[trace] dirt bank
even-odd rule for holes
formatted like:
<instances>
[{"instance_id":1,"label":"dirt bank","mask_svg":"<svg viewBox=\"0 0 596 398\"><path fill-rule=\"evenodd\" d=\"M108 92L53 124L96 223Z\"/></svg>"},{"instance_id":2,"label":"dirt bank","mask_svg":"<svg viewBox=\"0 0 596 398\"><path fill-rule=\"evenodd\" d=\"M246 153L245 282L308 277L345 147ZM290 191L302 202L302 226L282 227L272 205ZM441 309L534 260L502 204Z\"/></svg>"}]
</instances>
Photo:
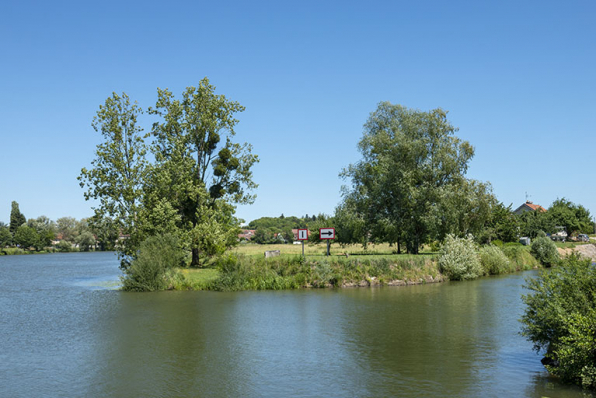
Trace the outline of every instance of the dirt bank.
<instances>
[{"instance_id":1,"label":"dirt bank","mask_svg":"<svg viewBox=\"0 0 596 398\"><path fill-rule=\"evenodd\" d=\"M567 249L559 248L557 249L560 255L564 257L574 252L578 253L581 257L589 258L593 261L596 261L596 246L593 244L586 244L584 245L579 245L573 248L565 248Z\"/></svg>"}]
</instances>

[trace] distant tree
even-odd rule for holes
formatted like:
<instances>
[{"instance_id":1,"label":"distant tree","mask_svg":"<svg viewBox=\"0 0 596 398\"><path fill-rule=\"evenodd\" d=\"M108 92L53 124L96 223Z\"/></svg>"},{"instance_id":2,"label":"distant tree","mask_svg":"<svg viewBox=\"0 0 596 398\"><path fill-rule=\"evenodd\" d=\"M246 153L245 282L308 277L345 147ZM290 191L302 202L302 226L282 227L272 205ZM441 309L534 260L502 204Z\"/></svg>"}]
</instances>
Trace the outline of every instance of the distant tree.
<instances>
[{"instance_id":1,"label":"distant tree","mask_svg":"<svg viewBox=\"0 0 596 398\"><path fill-rule=\"evenodd\" d=\"M568 234L579 233L592 233L593 227L589 211L581 205L577 205L570 201L564 198L555 200L548 210L547 213L553 224L557 226L563 226Z\"/></svg>"},{"instance_id":2,"label":"distant tree","mask_svg":"<svg viewBox=\"0 0 596 398\"><path fill-rule=\"evenodd\" d=\"M487 213L485 207L475 208L474 198L486 196L486 189L477 184L468 183L464 176L467 171L468 164L474 154L474 148L466 141L462 141L453 134L458 130L447 121L447 112L440 109L424 112L385 102L381 102L365 123L363 136L359 143L362 160L344 170L340 175L352 183L348 190L357 193L356 197L366 202L372 218L366 221L372 225L382 222L393 227L393 231L403 240L410 253L417 254L421 245L431 240L443 237L457 225L459 235L465 235L466 230L476 230ZM463 208L477 212L479 219L467 218Z\"/></svg>"},{"instance_id":3,"label":"distant tree","mask_svg":"<svg viewBox=\"0 0 596 398\"><path fill-rule=\"evenodd\" d=\"M119 237L119 232L116 223L111 219L107 217L100 220L95 219L93 224L89 226L91 231L94 234L97 240L97 244L102 251L111 250L115 250L115 245Z\"/></svg>"},{"instance_id":4,"label":"distant tree","mask_svg":"<svg viewBox=\"0 0 596 398\"><path fill-rule=\"evenodd\" d=\"M2 248L8 246L12 243L12 238L13 238L10 232L9 227L4 224L0 226L0 248Z\"/></svg>"},{"instance_id":5,"label":"distant tree","mask_svg":"<svg viewBox=\"0 0 596 398\"><path fill-rule=\"evenodd\" d=\"M10 225L9 229L14 238L14 236L18 228L25 223L26 223L26 219L24 215L20 212L18 203L14 200L11 205Z\"/></svg>"},{"instance_id":6,"label":"distant tree","mask_svg":"<svg viewBox=\"0 0 596 398\"><path fill-rule=\"evenodd\" d=\"M35 219L28 220L27 225L35 229L39 237L39 243L42 247L46 246L50 246L52 241L55 237L56 231L56 226L55 222L51 220L46 216L43 215Z\"/></svg>"},{"instance_id":7,"label":"distant tree","mask_svg":"<svg viewBox=\"0 0 596 398\"><path fill-rule=\"evenodd\" d=\"M537 237L540 231L547 233L551 233L555 232L555 227L556 225L552 217L546 212L537 210L535 211L527 211L517 216L516 215L520 231L520 236L525 236L533 239Z\"/></svg>"},{"instance_id":8,"label":"distant tree","mask_svg":"<svg viewBox=\"0 0 596 398\"><path fill-rule=\"evenodd\" d=\"M56 233L61 236L61 239L71 242L74 242L74 240L76 233L77 220L72 217L61 217L56 220Z\"/></svg>"},{"instance_id":9,"label":"distant tree","mask_svg":"<svg viewBox=\"0 0 596 398\"><path fill-rule=\"evenodd\" d=\"M41 247L40 243L40 238L37 232L34 228L30 227L25 224L18 227L15 233L13 241L22 248L27 249L33 246L37 251Z\"/></svg>"},{"instance_id":10,"label":"distant tree","mask_svg":"<svg viewBox=\"0 0 596 398\"><path fill-rule=\"evenodd\" d=\"M518 219L512 211L512 204L507 207L501 202L499 202L492 207L490 219L486 225L483 234L481 234L481 243L487 243L493 240L500 240L504 242L516 242L519 238L520 229L518 223Z\"/></svg>"},{"instance_id":11,"label":"distant tree","mask_svg":"<svg viewBox=\"0 0 596 398\"><path fill-rule=\"evenodd\" d=\"M91 232L87 231L85 231L76 238L76 243L78 244L81 251L89 251L96 244L96 240L94 236Z\"/></svg>"}]
</instances>

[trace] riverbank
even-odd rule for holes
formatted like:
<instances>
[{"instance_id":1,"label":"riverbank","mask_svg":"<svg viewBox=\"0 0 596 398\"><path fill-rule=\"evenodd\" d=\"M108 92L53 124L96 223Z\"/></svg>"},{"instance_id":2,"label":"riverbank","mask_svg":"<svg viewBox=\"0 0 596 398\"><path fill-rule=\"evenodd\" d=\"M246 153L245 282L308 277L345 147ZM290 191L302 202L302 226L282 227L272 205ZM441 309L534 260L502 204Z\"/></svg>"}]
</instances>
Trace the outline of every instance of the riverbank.
<instances>
[{"instance_id":1,"label":"riverbank","mask_svg":"<svg viewBox=\"0 0 596 398\"><path fill-rule=\"evenodd\" d=\"M314 256L304 258L300 256L283 256L266 259L261 256L257 257L231 253L216 263L212 268L196 269L181 269L180 278L173 278L170 288L174 290L211 290L220 291L297 289L320 288L344 288L413 285L442 282L450 279L440 268L438 260L438 253L431 253L414 256L405 254L399 255L354 255L350 256L338 255L328 257ZM484 275L499 274L533 269L541 267L537 260L532 257L527 247L515 246L502 248L510 263L508 267L499 269L485 265Z\"/></svg>"}]
</instances>

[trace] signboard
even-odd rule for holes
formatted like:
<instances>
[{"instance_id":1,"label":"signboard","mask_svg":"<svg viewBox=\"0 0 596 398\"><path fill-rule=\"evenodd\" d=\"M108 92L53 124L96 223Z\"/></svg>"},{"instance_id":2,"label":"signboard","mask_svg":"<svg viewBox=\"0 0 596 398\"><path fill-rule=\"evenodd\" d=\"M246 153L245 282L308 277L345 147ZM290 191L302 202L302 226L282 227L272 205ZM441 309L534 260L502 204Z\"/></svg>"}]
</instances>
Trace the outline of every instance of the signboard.
<instances>
[{"instance_id":1,"label":"signboard","mask_svg":"<svg viewBox=\"0 0 596 398\"><path fill-rule=\"evenodd\" d=\"M298 229L298 236L297 240L304 241L304 240L308 240L308 229Z\"/></svg>"},{"instance_id":2,"label":"signboard","mask_svg":"<svg viewBox=\"0 0 596 398\"><path fill-rule=\"evenodd\" d=\"M320 235L320 239L323 240L328 240L335 239L335 229L333 228L321 228L319 229Z\"/></svg>"}]
</instances>

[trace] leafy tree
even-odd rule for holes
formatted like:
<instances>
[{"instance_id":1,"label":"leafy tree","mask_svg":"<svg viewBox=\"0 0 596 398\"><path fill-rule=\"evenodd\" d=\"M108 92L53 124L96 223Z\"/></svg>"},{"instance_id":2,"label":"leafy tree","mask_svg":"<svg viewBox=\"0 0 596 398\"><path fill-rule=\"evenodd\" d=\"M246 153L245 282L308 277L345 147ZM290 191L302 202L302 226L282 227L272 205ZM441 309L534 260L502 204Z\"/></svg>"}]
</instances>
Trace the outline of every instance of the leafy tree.
<instances>
[{"instance_id":1,"label":"leafy tree","mask_svg":"<svg viewBox=\"0 0 596 398\"><path fill-rule=\"evenodd\" d=\"M192 266L200 265L201 252L208 255L213 252L213 243L205 239L206 230L200 224L206 220L216 225L226 236L238 232L238 220L233 217L234 204L252 203L255 197L247 192L257 186L252 180L252 167L259 159L251 153L252 146L245 144L241 145L231 141L235 134L234 128L238 122L234 115L245 110L238 102L229 100L223 95L216 95L214 88L205 77L197 87L187 87L179 101L169 90L158 89L158 100L155 108L150 109L150 113L161 117L164 121L154 124L152 132L156 140L152 148L156 161L155 171L151 175L149 187L152 191L145 206L151 210L157 201L164 198L180 217L178 225L192 251Z\"/></svg>"},{"instance_id":2,"label":"leafy tree","mask_svg":"<svg viewBox=\"0 0 596 398\"><path fill-rule=\"evenodd\" d=\"M519 232L518 219L512 211L511 204L507 207L501 202L499 202L492 208L490 220L487 224L485 231L486 231L486 241L499 240L503 242L516 242L519 238Z\"/></svg>"},{"instance_id":3,"label":"leafy tree","mask_svg":"<svg viewBox=\"0 0 596 398\"><path fill-rule=\"evenodd\" d=\"M56 224L46 216L41 216L36 219L30 219L27 223L27 225L35 229L39 237L39 245L43 247L46 246L50 246L52 241L55 237L56 229Z\"/></svg>"},{"instance_id":4,"label":"leafy tree","mask_svg":"<svg viewBox=\"0 0 596 398\"><path fill-rule=\"evenodd\" d=\"M76 242L79 246L80 250L85 251L89 251L96 244L96 240L94 236L91 232L87 231L81 234L76 238Z\"/></svg>"},{"instance_id":5,"label":"leafy tree","mask_svg":"<svg viewBox=\"0 0 596 398\"><path fill-rule=\"evenodd\" d=\"M109 250L114 250L115 246L119 236L119 232L116 223L111 218L105 217L101 219L95 219L93 223L90 227L90 231L96 238L96 243L102 251Z\"/></svg>"},{"instance_id":6,"label":"leafy tree","mask_svg":"<svg viewBox=\"0 0 596 398\"><path fill-rule=\"evenodd\" d=\"M450 220L438 218L439 209L445 208L444 201L456 199L458 190L464 185L468 163L474 153L473 147L466 141L462 141L453 135L457 130L446 120L447 113L439 108L425 113L383 101L370 116L364 127L364 135L358 145L364 159L341 172L341 177L351 180L352 186L346 191L356 193L355 197L365 201L370 210L367 222L373 225L383 222L392 226L395 239L404 241L410 253L418 253L420 245L433 238L445 234Z\"/></svg>"},{"instance_id":7,"label":"leafy tree","mask_svg":"<svg viewBox=\"0 0 596 398\"><path fill-rule=\"evenodd\" d=\"M577 205L566 199L564 198L555 200L548 210L547 213L553 224L557 226L563 226L568 234L577 233L591 233L593 229L593 225L590 216L590 212L581 205Z\"/></svg>"},{"instance_id":8,"label":"leafy tree","mask_svg":"<svg viewBox=\"0 0 596 398\"><path fill-rule=\"evenodd\" d=\"M56 220L56 231L57 235L61 236L62 239L70 242L74 242L76 231L75 231L77 223L76 219L72 217L61 217Z\"/></svg>"},{"instance_id":9,"label":"leafy tree","mask_svg":"<svg viewBox=\"0 0 596 398\"><path fill-rule=\"evenodd\" d=\"M33 247L37 250L41 247L40 241L40 237L35 229L24 224L17 228L13 240L16 244L25 249Z\"/></svg>"},{"instance_id":10,"label":"leafy tree","mask_svg":"<svg viewBox=\"0 0 596 398\"><path fill-rule=\"evenodd\" d=\"M562 264L547 272L542 272L539 277L527 280L527 287L532 293L522 297L527 309L521 319L524 326L522 332L534 345L534 350L545 352L546 357L543 361L550 373L561 377L564 381L576 383L591 388L596 388L596 270L589 259L581 259L578 255L574 254L563 260Z\"/></svg>"},{"instance_id":11,"label":"leafy tree","mask_svg":"<svg viewBox=\"0 0 596 398\"><path fill-rule=\"evenodd\" d=\"M11 204L10 226L9 227L10 233L14 236L18 228L25 223L26 223L26 219L24 215L20 212L18 203L14 200Z\"/></svg>"},{"instance_id":12,"label":"leafy tree","mask_svg":"<svg viewBox=\"0 0 596 398\"><path fill-rule=\"evenodd\" d=\"M143 129L138 125L138 117L144 112L137 104L133 104L125 93L120 96L114 92L100 108L92 123L94 130L102 134L104 142L98 145L96 151L96 157L91 163L93 167L89 170L83 168L78 179L82 188L86 188L84 195L86 200L93 199L99 199L99 206L94 209L94 216L90 219L91 224L99 223L106 217L113 219L119 229L131 237L125 241L122 251L125 256L133 255L140 238L137 233L136 225L139 219L138 215L143 193L143 184L147 173L146 146L144 142L146 135L142 134Z\"/></svg>"},{"instance_id":13,"label":"leafy tree","mask_svg":"<svg viewBox=\"0 0 596 398\"><path fill-rule=\"evenodd\" d=\"M546 266L551 266L556 265L559 261L560 257L558 253L557 248L555 244L552 240L545 236L540 236L532 241L530 251L533 256L542 264Z\"/></svg>"},{"instance_id":14,"label":"leafy tree","mask_svg":"<svg viewBox=\"0 0 596 398\"><path fill-rule=\"evenodd\" d=\"M521 236L526 236L535 239L540 231L551 233L555 231L555 224L552 218L545 212L537 210L535 211L528 211L517 216L518 224L520 228L520 232Z\"/></svg>"},{"instance_id":15,"label":"leafy tree","mask_svg":"<svg viewBox=\"0 0 596 398\"><path fill-rule=\"evenodd\" d=\"M9 227L5 225L1 225L0 228L0 248L3 248L10 245L12 242L12 238L13 238L10 232Z\"/></svg>"}]
</instances>

